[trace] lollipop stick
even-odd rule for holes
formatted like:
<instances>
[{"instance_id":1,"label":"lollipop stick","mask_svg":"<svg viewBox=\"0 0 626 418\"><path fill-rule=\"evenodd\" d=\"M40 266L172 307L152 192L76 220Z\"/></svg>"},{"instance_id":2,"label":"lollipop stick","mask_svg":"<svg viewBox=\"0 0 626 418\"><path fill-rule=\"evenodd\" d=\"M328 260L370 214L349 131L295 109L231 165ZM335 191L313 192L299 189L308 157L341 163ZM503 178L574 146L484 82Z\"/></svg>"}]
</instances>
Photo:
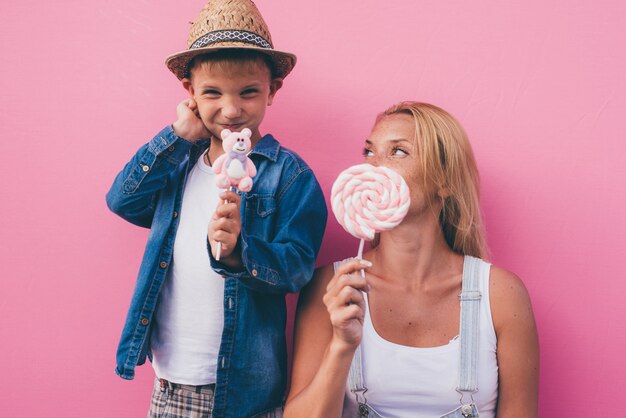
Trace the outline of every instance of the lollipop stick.
<instances>
[{"instance_id":1,"label":"lollipop stick","mask_svg":"<svg viewBox=\"0 0 626 418\"><path fill-rule=\"evenodd\" d=\"M363 251L364 247L364 239L361 239L360 241L359 248L357 256L357 259L362 260ZM364 279L365 277L365 272L362 268L361 270L361 274Z\"/></svg>"},{"instance_id":2,"label":"lollipop stick","mask_svg":"<svg viewBox=\"0 0 626 418\"><path fill-rule=\"evenodd\" d=\"M364 239L361 239L360 241L359 248L357 256L357 259L361 260L362 258L364 246Z\"/></svg>"},{"instance_id":3,"label":"lollipop stick","mask_svg":"<svg viewBox=\"0 0 626 418\"><path fill-rule=\"evenodd\" d=\"M221 248L221 242L218 242L217 250L216 251L216 255L215 259L218 261L220 260ZM235 191L234 187L231 186L229 189L231 191ZM227 199L226 201L225 199L224 204L228 203Z\"/></svg>"},{"instance_id":4,"label":"lollipop stick","mask_svg":"<svg viewBox=\"0 0 626 418\"><path fill-rule=\"evenodd\" d=\"M215 259L218 261L220 260L221 248L221 242L218 242L217 250L216 251L216 255Z\"/></svg>"}]
</instances>

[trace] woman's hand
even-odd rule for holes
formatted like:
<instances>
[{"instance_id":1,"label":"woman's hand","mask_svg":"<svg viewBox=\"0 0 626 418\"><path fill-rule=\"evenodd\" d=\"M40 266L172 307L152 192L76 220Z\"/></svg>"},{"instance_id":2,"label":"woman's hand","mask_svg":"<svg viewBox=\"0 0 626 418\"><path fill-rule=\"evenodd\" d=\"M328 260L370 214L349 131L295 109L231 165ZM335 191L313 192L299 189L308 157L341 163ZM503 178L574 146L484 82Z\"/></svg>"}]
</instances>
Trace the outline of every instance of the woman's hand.
<instances>
[{"instance_id":1,"label":"woman's hand","mask_svg":"<svg viewBox=\"0 0 626 418\"><path fill-rule=\"evenodd\" d=\"M328 284L323 299L324 304L329 314L333 332L331 343L341 349L354 350L360 344L362 337L362 331L365 312L365 302L362 292L368 292L368 285L360 270L372 265L369 261L365 260L354 259L340 266Z\"/></svg>"},{"instance_id":2,"label":"woman's hand","mask_svg":"<svg viewBox=\"0 0 626 418\"><path fill-rule=\"evenodd\" d=\"M290 390L284 412L284 418L317 417L340 417L342 413L346 383L354 353L362 338L362 329L366 306L363 292L369 288L361 272L372 264L368 261L355 259L341 265L335 273L332 264L317 269L311 282L300 293L295 323L292 377Z\"/></svg>"}]
</instances>

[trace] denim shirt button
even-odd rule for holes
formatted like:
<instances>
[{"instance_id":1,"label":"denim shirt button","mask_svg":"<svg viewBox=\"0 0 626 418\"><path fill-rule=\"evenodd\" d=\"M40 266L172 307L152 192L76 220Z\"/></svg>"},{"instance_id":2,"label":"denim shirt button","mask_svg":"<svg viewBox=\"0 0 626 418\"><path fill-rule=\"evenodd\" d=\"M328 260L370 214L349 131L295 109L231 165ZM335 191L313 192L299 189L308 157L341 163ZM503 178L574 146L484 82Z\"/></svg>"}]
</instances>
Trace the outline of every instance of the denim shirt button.
<instances>
[{"instance_id":1,"label":"denim shirt button","mask_svg":"<svg viewBox=\"0 0 626 418\"><path fill-rule=\"evenodd\" d=\"M169 152L173 152L175 149L176 148L172 145L173 146L169 146L168 149Z\"/></svg>"},{"instance_id":2,"label":"denim shirt button","mask_svg":"<svg viewBox=\"0 0 626 418\"><path fill-rule=\"evenodd\" d=\"M159 265L160 265L160 267L164 269L165 268L167 267L167 263L165 261L161 261Z\"/></svg>"},{"instance_id":3,"label":"denim shirt button","mask_svg":"<svg viewBox=\"0 0 626 418\"><path fill-rule=\"evenodd\" d=\"M178 214L178 212L176 211L174 211L173 216L173 218L177 218Z\"/></svg>"},{"instance_id":4,"label":"denim shirt button","mask_svg":"<svg viewBox=\"0 0 626 418\"><path fill-rule=\"evenodd\" d=\"M144 325L144 326L149 324L149 319L145 318L141 319L141 324Z\"/></svg>"},{"instance_id":5,"label":"denim shirt button","mask_svg":"<svg viewBox=\"0 0 626 418\"><path fill-rule=\"evenodd\" d=\"M258 274L258 273L256 269L253 269L251 272L251 273L255 278Z\"/></svg>"},{"instance_id":6,"label":"denim shirt button","mask_svg":"<svg viewBox=\"0 0 626 418\"><path fill-rule=\"evenodd\" d=\"M142 168L143 171L145 172L149 171L150 167L147 165L143 165Z\"/></svg>"}]
</instances>

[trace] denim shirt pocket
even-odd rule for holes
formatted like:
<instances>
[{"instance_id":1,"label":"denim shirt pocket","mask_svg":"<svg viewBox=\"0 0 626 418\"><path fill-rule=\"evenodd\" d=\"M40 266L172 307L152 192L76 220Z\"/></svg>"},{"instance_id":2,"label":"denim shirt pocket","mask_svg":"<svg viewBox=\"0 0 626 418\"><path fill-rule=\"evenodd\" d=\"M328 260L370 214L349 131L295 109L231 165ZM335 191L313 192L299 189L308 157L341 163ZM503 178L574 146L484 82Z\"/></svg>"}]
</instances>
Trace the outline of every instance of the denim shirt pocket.
<instances>
[{"instance_id":1,"label":"denim shirt pocket","mask_svg":"<svg viewBox=\"0 0 626 418\"><path fill-rule=\"evenodd\" d=\"M148 173L150 171L151 171L156 160L156 155L151 152L146 152L141 158L126 179L123 184L123 193L127 194L131 194L135 192Z\"/></svg>"},{"instance_id":2,"label":"denim shirt pocket","mask_svg":"<svg viewBox=\"0 0 626 418\"><path fill-rule=\"evenodd\" d=\"M266 218L276 211L276 203L273 195L265 194L248 194L245 196L246 202L246 214L245 212L246 221L254 221L250 217L258 216L262 218ZM250 222L250 226L255 223ZM246 222L247 226L248 222Z\"/></svg>"},{"instance_id":3,"label":"denim shirt pocket","mask_svg":"<svg viewBox=\"0 0 626 418\"><path fill-rule=\"evenodd\" d=\"M276 202L273 194L245 194L245 207L242 221L243 223L242 227L248 236L253 236L266 242L273 242L275 231L275 214L277 213ZM256 257L253 258L256 260L261 261Z\"/></svg>"}]
</instances>

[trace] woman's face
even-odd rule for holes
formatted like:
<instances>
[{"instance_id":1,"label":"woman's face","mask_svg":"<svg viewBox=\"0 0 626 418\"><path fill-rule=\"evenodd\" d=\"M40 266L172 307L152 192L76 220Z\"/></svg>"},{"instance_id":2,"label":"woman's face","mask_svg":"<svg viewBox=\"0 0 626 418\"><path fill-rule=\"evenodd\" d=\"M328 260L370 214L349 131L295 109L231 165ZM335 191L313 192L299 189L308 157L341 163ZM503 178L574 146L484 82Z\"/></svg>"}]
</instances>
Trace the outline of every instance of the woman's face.
<instances>
[{"instance_id":1,"label":"woman's face","mask_svg":"<svg viewBox=\"0 0 626 418\"><path fill-rule=\"evenodd\" d=\"M385 166L398 172L404 179L409 187L411 195L411 208L427 208L430 203L426 199L420 176L419 163L415 141L415 123L412 116L405 114L395 114L382 118L374 127L369 137L365 142L364 152L365 162L375 166ZM434 198L431 193L430 199Z\"/></svg>"}]
</instances>

